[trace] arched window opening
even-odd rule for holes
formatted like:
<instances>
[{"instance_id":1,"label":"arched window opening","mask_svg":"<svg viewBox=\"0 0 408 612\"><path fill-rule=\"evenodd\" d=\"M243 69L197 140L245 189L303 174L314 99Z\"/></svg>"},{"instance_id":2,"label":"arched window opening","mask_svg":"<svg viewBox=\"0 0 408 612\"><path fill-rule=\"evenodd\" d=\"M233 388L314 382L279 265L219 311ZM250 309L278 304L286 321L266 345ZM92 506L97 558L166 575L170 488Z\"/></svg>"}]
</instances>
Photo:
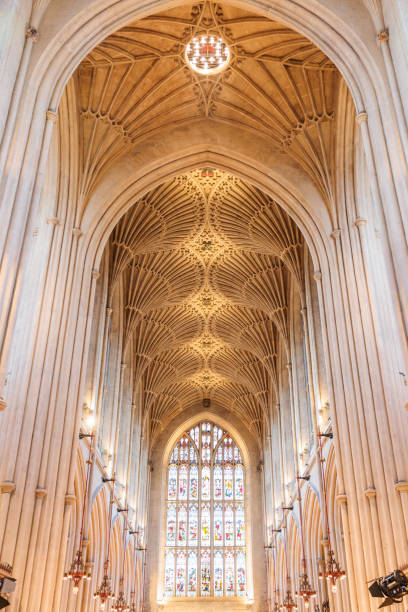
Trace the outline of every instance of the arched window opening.
<instances>
[{"instance_id":1,"label":"arched window opening","mask_svg":"<svg viewBox=\"0 0 408 612\"><path fill-rule=\"evenodd\" d=\"M225 430L205 420L183 434L175 446L169 460L167 485L165 554L164 573L164 594L165 598L180 597L246 597L247 591L245 508L245 473L240 450L230 435Z\"/></svg>"}]
</instances>

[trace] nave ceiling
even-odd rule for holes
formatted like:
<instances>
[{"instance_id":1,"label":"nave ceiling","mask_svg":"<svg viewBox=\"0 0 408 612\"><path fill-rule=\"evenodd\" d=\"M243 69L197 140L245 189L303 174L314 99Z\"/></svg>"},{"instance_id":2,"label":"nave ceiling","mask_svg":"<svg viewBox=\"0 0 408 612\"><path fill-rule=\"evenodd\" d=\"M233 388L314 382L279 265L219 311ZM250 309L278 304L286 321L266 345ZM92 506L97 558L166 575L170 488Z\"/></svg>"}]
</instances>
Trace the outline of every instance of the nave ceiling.
<instances>
[{"instance_id":1,"label":"nave ceiling","mask_svg":"<svg viewBox=\"0 0 408 612\"><path fill-rule=\"evenodd\" d=\"M269 401L278 395L278 356L280 347L286 356L289 347L288 304L291 287L298 291L302 286L305 246L298 228L282 208L256 188L225 172L209 168L202 168L170 180L155 189L132 207L117 225L109 241L109 298L111 306L119 290L121 296L123 328L122 347L132 365L133 389L142 391L144 414L153 437L176 415L188 406L199 405L206 398L233 411L250 426L256 436L260 437Z\"/></svg>"},{"instance_id":2,"label":"nave ceiling","mask_svg":"<svg viewBox=\"0 0 408 612\"><path fill-rule=\"evenodd\" d=\"M81 194L85 200L109 167L126 152L147 142L165 128L191 124L200 120L209 120L214 131L221 125L245 132L251 137L262 136L282 155L288 155L308 173L329 206L334 200L334 150L337 96L341 77L334 65L311 41L282 24L227 4L206 1L193 5L189 4L147 17L123 27L99 44L81 63L74 77L79 103L82 173ZM200 75L192 70L185 58L186 46L193 36L204 31L219 36L228 44L231 55L227 68L213 75Z\"/></svg>"},{"instance_id":3,"label":"nave ceiling","mask_svg":"<svg viewBox=\"0 0 408 612\"><path fill-rule=\"evenodd\" d=\"M304 303L304 243L300 231L284 210L264 193L244 181L213 168L201 168L166 181L135 203L119 222L110 239L109 304L119 286L122 293L122 343L132 365L133 389L143 387L144 412L154 437L185 406L199 404L205 396L235 411L259 436L262 432L265 411L273 396L278 396L278 357L281 351L290 362L288 304L293 286ZM159 136L162 130L204 121L209 131L222 126L252 138L262 136L281 156L288 156L308 173L329 209L333 202L334 149L337 100L341 76L331 61L306 38L286 26L234 6L207 1L180 6L127 25L104 40L83 61L72 79L78 100L81 177L80 198L84 205L104 176L121 157ZM227 67L216 74L198 75L186 61L186 47L194 36L205 32L225 40L231 53Z\"/></svg>"}]
</instances>

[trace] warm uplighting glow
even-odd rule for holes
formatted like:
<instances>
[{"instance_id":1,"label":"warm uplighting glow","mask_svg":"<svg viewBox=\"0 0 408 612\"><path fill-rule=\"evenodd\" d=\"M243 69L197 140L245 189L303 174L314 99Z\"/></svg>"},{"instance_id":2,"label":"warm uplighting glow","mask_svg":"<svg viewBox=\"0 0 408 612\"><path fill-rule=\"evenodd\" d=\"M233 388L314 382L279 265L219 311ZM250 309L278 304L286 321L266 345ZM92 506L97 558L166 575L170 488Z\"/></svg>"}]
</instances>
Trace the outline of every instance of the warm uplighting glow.
<instances>
[{"instance_id":1,"label":"warm uplighting glow","mask_svg":"<svg viewBox=\"0 0 408 612\"><path fill-rule=\"evenodd\" d=\"M185 59L192 69L200 74L207 75L214 74L219 72L226 67L230 59L230 51L226 43L222 38L209 34L202 34L193 38L186 46Z\"/></svg>"},{"instance_id":2,"label":"warm uplighting glow","mask_svg":"<svg viewBox=\"0 0 408 612\"><path fill-rule=\"evenodd\" d=\"M86 422L87 427L92 430L95 426L96 424L96 420L94 412L91 411L87 417Z\"/></svg>"}]
</instances>

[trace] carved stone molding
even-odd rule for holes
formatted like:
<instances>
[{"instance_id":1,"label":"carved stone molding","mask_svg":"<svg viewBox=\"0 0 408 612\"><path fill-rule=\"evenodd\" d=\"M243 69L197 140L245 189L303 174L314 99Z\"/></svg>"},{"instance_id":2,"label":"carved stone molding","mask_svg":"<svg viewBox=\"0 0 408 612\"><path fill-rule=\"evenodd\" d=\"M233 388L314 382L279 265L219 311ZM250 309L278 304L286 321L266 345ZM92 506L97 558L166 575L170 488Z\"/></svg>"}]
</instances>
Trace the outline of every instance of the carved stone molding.
<instances>
[{"instance_id":1,"label":"carved stone molding","mask_svg":"<svg viewBox=\"0 0 408 612\"><path fill-rule=\"evenodd\" d=\"M37 487L35 491L35 495L37 498L42 499L46 497L47 493L47 489L43 488Z\"/></svg>"},{"instance_id":2,"label":"carved stone molding","mask_svg":"<svg viewBox=\"0 0 408 612\"><path fill-rule=\"evenodd\" d=\"M52 216L47 218L47 224L53 225L56 226L60 224L60 221L58 217L52 217Z\"/></svg>"},{"instance_id":3,"label":"carved stone molding","mask_svg":"<svg viewBox=\"0 0 408 612\"><path fill-rule=\"evenodd\" d=\"M354 225L359 229L367 224L367 219L359 217L355 219Z\"/></svg>"},{"instance_id":4,"label":"carved stone molding","mask_svg":"<svg viewBox=\"0 0 408 612\"><path fill-rule=\"evenodd\" d=\"M406 481L397 481L399 482L395 483L395 490L398 492L408 492L408 482Z\"/></svg>"},{"instance_id":5,"label":"carved stone molding","mask_svg":"<svg viewBox=\"0 0 408 612\"><path fill-rule=\"evenodd\" d=\"M14 482L10 481L2 481L4 482L0 483L0 492L3 493L13 493L15 490L16 486Z\"/></svg>"},{"instance_id":6,"label":"carved stone molding","mask_svg":"<svg viewBox=\"0 0 408 612\"><path fill-rule=\"evenodd\" d=\"M347 495L344 493L340 494L339 493L336 497L336 502L342 504L347 504Z\"/></svg>"},{"instance_id":7,"label":"carved stone molding","mask_svg":"<svg viewBox=\"0 0 408 612\"><path fill-rule=\"evenodd\" d=\"M341 233L341 228L337 228L333 230L330 235L333 239L336 239L340 237Z\"/></svg>"},{"instance_id":8,"label":"carved stone molding","mask_svg":"<svg viewBox=\"0 0 408 612\"><path fill-rule=\"evenodd\" d=\"M47 120L51 121L54 123L57 121L58 117L57 112L51 109L48 109L46 112L46 116Z\"/></svg>"},{"instance_id":9,"label":"carved stone molding","mask_svg":"<svg viewBox=\"0 0 408 612\"><path fill-rule=\"evenodd\" d=\"M356 121L358 125L362 125L361 124L366 122L368 117L368 115L366 111L360 111L356 116Z\"/></svg>"},{"instance_id":10,"label":"carved stone molding","mask_svg":"<svg viewBox=\"0 0 408 612\"><path fill-rule=\"evenodd\" d=\"M65 505L67 506L71 506L75 505L76 501L76 497L75 494L71 493L67 493L65 496Z\"/></svg>"},{"instance_id":11,"label":"carved stone molding","mask_svg":"<svg viewBox=\"0 0 408 612\"><path fill-rule=\"evenodd\" d=\"M7 403L4 399L0 397L0 412L6 409L7 405Z\"/></svg>"},{"instance_id":12,"label":"carved stone molding","mask_svg":"<svg viewBox=\"0 0 408 612\"><path fill-rule=\"evenodd\" d=\"M364 491L364 492L367 498L371 498L376 497L376 489L372 487L368 488Z\"/></svg>"}]
</instances>

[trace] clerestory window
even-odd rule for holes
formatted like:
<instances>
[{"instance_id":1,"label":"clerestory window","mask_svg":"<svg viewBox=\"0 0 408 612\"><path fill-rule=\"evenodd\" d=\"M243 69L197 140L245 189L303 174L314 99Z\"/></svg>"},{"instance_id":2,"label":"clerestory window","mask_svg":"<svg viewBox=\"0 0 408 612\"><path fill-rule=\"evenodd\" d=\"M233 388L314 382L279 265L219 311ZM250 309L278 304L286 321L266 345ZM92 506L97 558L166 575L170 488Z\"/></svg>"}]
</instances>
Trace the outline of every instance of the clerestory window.
<instances>
[{"instance_id":1,"label":"clerestory window","mask_svg":"<svg viewBox=\"0 0 408 612\"><path fill-rule=\"evenodd\" d=\"M167 488L165 566L164 573L164 594L166 598L177 597L246 597L245 472L239 448L228 433L214 424L206 421L202 422L183 434L175 446L169 462Z\"/></svg>"}]
</instances>

